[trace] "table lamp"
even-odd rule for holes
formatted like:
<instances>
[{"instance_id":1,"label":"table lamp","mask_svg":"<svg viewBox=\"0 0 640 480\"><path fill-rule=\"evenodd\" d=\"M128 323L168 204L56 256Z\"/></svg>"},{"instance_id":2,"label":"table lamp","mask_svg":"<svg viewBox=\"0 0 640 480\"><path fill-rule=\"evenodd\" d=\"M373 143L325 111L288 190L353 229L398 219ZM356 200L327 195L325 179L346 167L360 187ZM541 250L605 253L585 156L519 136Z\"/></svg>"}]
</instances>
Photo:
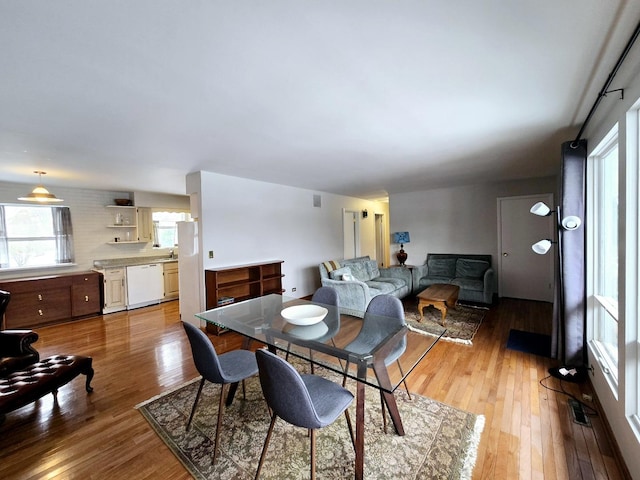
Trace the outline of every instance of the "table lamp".
<instances>
[{"instance_id":1,"label":"table lamp","mask_svg":"<svg viewBox=\"0 0 640 480\"><path fill-rule=\"evenodd\" d=\"M395 232L393 235L393 239L395 244L400 244L401 246L400 251L396 254L398 261L401 266L404 266L408 256L403 249L404 243L410 243L410 239L409 232Z\"/></svg>"}]
</instances>

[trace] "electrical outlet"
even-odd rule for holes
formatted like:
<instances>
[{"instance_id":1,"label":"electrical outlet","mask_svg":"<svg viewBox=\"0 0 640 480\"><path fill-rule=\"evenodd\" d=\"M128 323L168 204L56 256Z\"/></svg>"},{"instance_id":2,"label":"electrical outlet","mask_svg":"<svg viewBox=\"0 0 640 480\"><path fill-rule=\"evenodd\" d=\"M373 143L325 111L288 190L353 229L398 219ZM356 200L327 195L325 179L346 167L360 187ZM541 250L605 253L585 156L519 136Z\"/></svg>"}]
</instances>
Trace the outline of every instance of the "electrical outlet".
<instances>
[{"instance_id":1,"label":"electrical outlet","mask_svg":"<svg viewBox=\"0 0 640 480\"><path fill-rule=\"evenodd\" d=\"M295 287L294 286L291 290L292 292L296 292L297 288Z\"/></svg>"},{"instance_id":2,"label":"electrical outlet","mask_svg":"<svg viewBox=\"0 0 640 480\"><path fill-rule=\"evenodd\" d=\"M214 253L213 251L209 251L209 259L213 259L214 257Z\"/></svg>"}]
</instances>

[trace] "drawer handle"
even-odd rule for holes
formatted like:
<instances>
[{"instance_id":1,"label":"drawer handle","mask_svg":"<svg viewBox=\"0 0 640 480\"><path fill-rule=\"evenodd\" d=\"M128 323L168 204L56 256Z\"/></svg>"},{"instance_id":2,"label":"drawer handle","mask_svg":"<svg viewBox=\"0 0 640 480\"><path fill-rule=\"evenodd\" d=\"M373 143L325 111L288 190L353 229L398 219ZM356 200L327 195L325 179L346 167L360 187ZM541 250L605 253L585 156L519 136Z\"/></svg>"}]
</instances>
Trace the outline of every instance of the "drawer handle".
<instances>
[{"instance_id":1,"label":"drawer handle","mask_svg":"<svg viewBox=\"0 0 640 480\"><path fill-rule=\"evenodd\" d=\"M38 294L38 300L41 301L43 300L43 298L41 294Z\"/></svg>"},{"instance_id":2,"label":"drawer handle","mask_svg":"<svg viewBox=\"0 0 640 480\"><path fill-rule=\"evenodd\" d=\"M85 295L85 302L88 302L89 300L89 296L87 295Z\"/></svg>"},{"instance_id":3,"label":"drawer handle","mask_svg":"<svg viewBox=\"0 0 640 480\"><path fill-rule=\"evenodd\" d=\"M43 316L43 312L40 308L38 311L39 316Z\"/></svg>"}]
</instances>

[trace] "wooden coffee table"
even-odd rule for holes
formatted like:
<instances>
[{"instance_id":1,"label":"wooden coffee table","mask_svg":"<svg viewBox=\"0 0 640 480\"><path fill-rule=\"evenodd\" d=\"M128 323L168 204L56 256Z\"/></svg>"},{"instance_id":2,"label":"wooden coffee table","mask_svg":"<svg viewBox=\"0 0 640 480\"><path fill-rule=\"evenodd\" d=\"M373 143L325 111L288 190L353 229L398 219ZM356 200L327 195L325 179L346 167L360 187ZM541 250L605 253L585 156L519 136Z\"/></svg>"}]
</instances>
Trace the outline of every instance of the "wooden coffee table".
<instances>
[{"instance_id":1,"label":"wooden coffee table","mask_svg":"<svg viewBox=\"0 0 640 480\"><path fill-rule=\"evenodd\" d=\"M417 296L419 300L418 307L421 322L423 319L423 309L430 305L441 311L442 315L442 326L445 326L445 319L447 311L447 308L455 308L458 299L459 291L459 287L455 285L445 284L433 284L418 294Z\"/></svg>"}]
</instances>

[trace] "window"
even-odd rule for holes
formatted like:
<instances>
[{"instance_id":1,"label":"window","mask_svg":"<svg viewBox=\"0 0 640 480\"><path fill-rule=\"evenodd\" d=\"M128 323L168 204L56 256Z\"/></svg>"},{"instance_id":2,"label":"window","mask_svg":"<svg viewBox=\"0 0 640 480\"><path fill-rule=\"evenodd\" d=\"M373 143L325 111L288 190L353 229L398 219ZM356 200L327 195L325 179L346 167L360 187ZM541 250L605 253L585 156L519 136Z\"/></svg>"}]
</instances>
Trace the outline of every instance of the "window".
<instances>
[{"instance_id":1,"label":"window","mask_svg":"<svg viewBox=\"0 0 640 480\"><path fill-rule=\"evenodd\" d=\"M154 247L159 248L173 248L178 245L177 230L177 222L190 220L190 215L188 212L176 211L153 211L152 215L154 235Z\"/></svg>"},{"instance_id":2,"label":"window","mask_svg":"<svg viewBox=\"0 0 640 480\"><path fill-rule=\"evenodd\" d=\"M589 192L590 198L588 213L590 229L589 244L590 271L589 275L590 291L589 312L592 328L591 336L592 344L602 368L617 384L618 372L618 198L618 138L617 131L611 132L589 160Z\"/></svg>"},{"instance_id":3,"label":"window","mask_svg":"<svg viewBox=\"0 0 640 480\"><path fill-rule=\"evenodd\" d=\"M72 238L73 234L69 207L17 205L0 205L0 269L16 269L44 267L73 263L74 259Z\"/></svg>"}]
</instances>

